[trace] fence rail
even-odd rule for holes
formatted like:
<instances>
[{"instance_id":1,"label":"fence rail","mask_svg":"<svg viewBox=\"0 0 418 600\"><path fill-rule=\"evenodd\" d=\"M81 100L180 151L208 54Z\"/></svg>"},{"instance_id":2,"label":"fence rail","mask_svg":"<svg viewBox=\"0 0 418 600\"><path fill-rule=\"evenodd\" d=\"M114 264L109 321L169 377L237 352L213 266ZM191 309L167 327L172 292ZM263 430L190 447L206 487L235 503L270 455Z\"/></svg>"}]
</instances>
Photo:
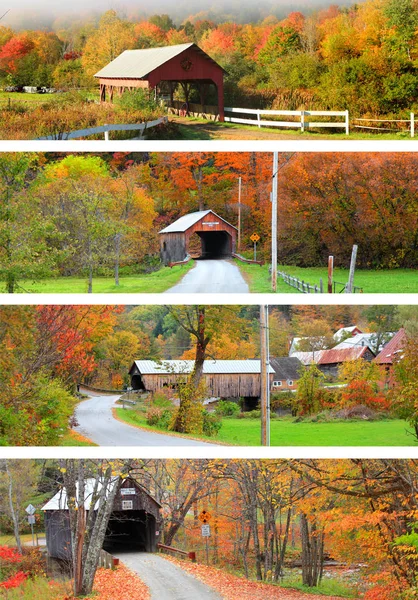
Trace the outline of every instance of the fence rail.
<instances>
[{"instance_id":1,"label":"fence rail","mask_svg":"<svg viewBox=\"0 0 418 600\"><path fill-rule=\"evenodd\" d=\"M184 265L191 261L192 259L193 258L189 255L187 255L187 257L182 261L169 262L168 265L171 268L177 265Z\"/></svg>"},{"instance_id":2,"label":"fence rail","mask_svg":"<svg viewBox=\"0 0 418 600\"><path fill-rule=\"evenodd\" d=\"M346 283L340 282L333 280L333 293L345 293L347 285ZM353 293L363 293L363 288L357 286L353 286ZM337 290L337 286L340 286L340 289Z\"/></svg>"},{"instance_id":3,"label":"fence rail","mask_svg":"<svg viewBox=\"0 0 418 600\"><path fill-rule=\"evenodd\" d=\"M90 128L72 131L73 132L62 132L58 134L37 138L39 140L68 140L91 136L91 135L104 134L104 139L109 142L109 132L114 131L141 131L140 137L142 138L145 131L151 128L168 122L168 116L164 116L152 121L138 124L106 125Z\"/></svg>"},{"instance_id":4,"label":"fence rail","mask_svg":"<svg viewBox=\"0 0 418 600\"><path fill-rule=\"evenodd\" d=\"M100 552L98 566L104 568L108 569L112 569L115 565L114 557L110 554L104 550L102 549Z\"/></svg>"},{"instance_id":5,"label":"fence rail","mask_svg":"<svg viewBox=\"0 0 418 600\"><path fill-rule=\"evenodd\" d=\"M238 254L234 253L232 253L232 257L236 258L236 259L246 263L255 264L262 266L264 265L264 261L259 261L251 259L246 258Z\"/></svg>"},{"instance_id":6,"label":"fence rail","mask_svg":"<svg viewBox=\"0 0 418 600\"><path fill-rule=\"evenodd\" d=\"M169 554L173 554L181 556L189 559L193 562L196 562L196 553L192 551L193 552L184 551L173 547L158 543L157 547L160 552L165 552Z\"/></svg>"},{"instance_id":7,"label":"fence rail","mask_svg":"<svg viewBox=\"0 0 418 600\"><path fill-rule=\"evenodd\" d=\"M313 128L337 128L344 129L346 134L349 135L349 111L314 111L274 110L266 110L225 107L225 113L239 114L244 115L253 115L257 118L246 118L225 116L225 121L228 122L255 125L259 127L282 127L299 129L303 132ZM317 116L345 118L343 122L339 121L316 121L306 120L310 117L319 117ZM262 120L261 115L272 116L291 116L295 118L294 120Z\"/></svg>"},{"instance_id":8,"label":"fence rail","mask_svg":"<svg viewBox=\"0 0 418 600\"><path fill-rule=\"evenodd\" d=\"M360 123L392 123L407 124L410 126L406 129L402 129L402 131L410 131L411 137L415 137L415 114L411 111L409 119L380 119L358 118L353 118L352 121L354 122L353 127L355 128L371 130L379 131L396 132L393 128L376 126L372 125L363 125ZM359 123L361 124L354 124Z\"/></svg>"},{"instance_id":9,"label":"fence rail","mask_svg":"<svg viewBox=\"0 0 418 600\"><path fill-rule=\"evenodd\" d=\"M300 292L307 294L312 293L323 293L323 283L321 278L319 285L312 285L297 278L281 271L278 271L278 276L282 277L283 281Z\"/></svg>"}]
</instances>

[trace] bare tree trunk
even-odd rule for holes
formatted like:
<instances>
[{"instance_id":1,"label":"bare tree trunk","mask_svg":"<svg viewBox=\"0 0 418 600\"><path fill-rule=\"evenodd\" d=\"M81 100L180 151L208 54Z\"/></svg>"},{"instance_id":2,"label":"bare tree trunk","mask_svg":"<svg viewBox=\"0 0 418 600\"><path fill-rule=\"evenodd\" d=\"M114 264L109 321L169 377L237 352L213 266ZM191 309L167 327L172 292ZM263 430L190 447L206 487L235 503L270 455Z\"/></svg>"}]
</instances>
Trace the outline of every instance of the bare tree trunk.
<instances>
[{"instance_id":1,"label":"bare tree trunk","mask_svg":"<svg viewBox=\"0 0 418 600\"><path fill-rule=\"evenodd\" d=\"M303 584L312 587L317 586L322 578L323 564L324 535L322 530L318 530L317 525L315 521L310 524L305 513L301 513L300 517L301 529L302 555L302 576Z\"/></svg>"},{"instance_id":2,"label":"bare tree trunk","mask_svg":"<svg viewBox=\"0 0 418 600\"><path fill-rule=\"evenodd\" d=\"M17 510L15 507L13 499L13 478L9 468L8 459L4 460L6 472L8 479L8 497L10 514L12 519L15 541L16 539L16 545L19 553L23 552L22 551L22 546L20 537L19 526L19 518Z\"/></svg>"}]
</instances>

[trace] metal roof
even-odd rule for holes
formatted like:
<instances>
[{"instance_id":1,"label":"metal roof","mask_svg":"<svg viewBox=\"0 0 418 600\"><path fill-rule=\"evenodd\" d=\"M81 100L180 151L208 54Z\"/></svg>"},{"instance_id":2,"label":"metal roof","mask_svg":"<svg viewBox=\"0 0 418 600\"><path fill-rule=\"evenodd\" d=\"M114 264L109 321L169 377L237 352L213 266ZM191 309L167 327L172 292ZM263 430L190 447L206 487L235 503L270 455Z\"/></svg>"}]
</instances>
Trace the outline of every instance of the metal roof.
<instances>
[{"instance_id":1,"label":"metal roof","mask_svg":"<svg viewBox=\"0 0 418 600\"><path fill-rule=\"evenodd\" d=\"M394 359L397 353L402 351L407 341L407 337L404 328L401 328L385 346L375 359L375 362L379 364L393 364Z\"/></svg>"},{"instance_id":2,"label":"metal roof","mask_svg":"<svg viewBox=\"0 0 418 600\"><path fill-rule=\"evenodd\" d=\"M260 374L261 371L260 360L211 360L204 361L203 374ZM189 374L193 369L195 362L194 360L166 360L159 363L149 360L136 360L135 364L142 375L167 374ZM269 367L269 372L274 373L273 367Z\"/></svg>"},{"instance_id":3,"label":"metal roof","mask_svg":"<svg viewBox=\"0 0 418 600\"><path fill-rule=\"evenodd\" d=\"M153 48L130 50L125 51L94 75L94 77L111 78L126 78L139 79L143 78L162 65L191 47L201 55L224 71L222 67L194 43L183 44Z\"/></svg>"},{"instance_id":4,"label":"metal roof","mask_svg":"<svg viewBox=\"0 0 418 600\"><path fill-rule=\"evenodd\" d=\"M301 370L302 364L298 357L293 356L291 357L282 357L274 358L270 359L270 363L275 373L275 379L280 380L298 380L301 375Z\"/></svg>"},{"instance_id":5,"label":"metal roof","mask_svg":"<svg viewBox=\"0 0 418 600\"><path fill-rule=\"evenodd\" d=\"M44 506L40 509L44 511L53 510L68 510L67 499L67 493L66 488L62 488ZM90 510L93 495L95 487L95 478L91 478L85 480L85 496L84 507L86 510ZM118 482L120 478L116 477L109 483L106 493L106 497L111 490ZM102 490L102 483L99 479L98 490ZM76 483L77 494L78 496L79 483ZM97 510L98 506L98 500L95 505L94 510Z\"/></svg>"},{"instance_id":6,"label":"metal roof","mask_svg":"<svg viewBox=\"0 0 418 600\"><path fill-rule=\"evenodd\" d=\"M238 229L229 223L224 219L215 213L211 210L206 210L187 214L181 217L165 228L159 232L160 234L165 233L184 232L195 224L204 217L211 213L216 217L222 220L222 221L235 229Z\"/></svg>"},{"instance_id":7,"label":"metal roof","mask_svg":"<svg viewBox=\"0 0 418 600\"><path fill-rule=\"evenodd\" d=\"M335 332L333 336L335 340L339 340L343 335L348 333L352 333L356 330L360 333L362 333L361 329L358 326L355 325L341 328Z\"/></svg>"},{"instance_id":8,"label":"metal roof","mask_svg":"<svg viewBox=\"0 0 418 600\"><path fill-rule=\"evenodd\" d=\"M314 357L312 351L306 352L296 352L292 355L297 358L305 365L309 365L313 363L320 365L339 363L345 362L361 358L366 351L368 350L374 354L368 346L360 346L352 348L347 348L339 349L335 348L315 351Z\"/></svg>"}]
</instances>

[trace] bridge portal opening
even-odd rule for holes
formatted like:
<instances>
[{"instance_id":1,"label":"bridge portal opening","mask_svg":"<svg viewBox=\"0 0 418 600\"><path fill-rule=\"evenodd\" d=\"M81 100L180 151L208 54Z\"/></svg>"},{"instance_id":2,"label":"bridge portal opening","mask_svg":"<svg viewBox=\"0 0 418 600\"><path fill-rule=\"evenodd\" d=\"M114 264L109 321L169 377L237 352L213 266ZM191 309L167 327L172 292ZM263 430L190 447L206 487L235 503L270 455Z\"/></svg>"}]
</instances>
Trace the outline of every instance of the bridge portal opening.
<instances>
[{"instance_id":1,"label":"bridge portal opening","mask_svg":"<svg viewBox=\"0 0 418 600\"><path fill-rule=\"evenodd\" d=\"M131 387L135 390L145 390L145 386L141 376L140 374L135 374L131 376Z\"/></svg>"},{"instance_id":2,"label":"bridge portal opening","mask_svg":"<svg viewBox=\"0 0 418 600\"><path fill-rule=\"evenodd\" d=\"M110 553L120 551L152 552L156 551L156 522L155 517L144 510L123 510L112 512L108 525L103 546L104 549Z\"/></svg>"},{"instance_id":3,"label":"bridge portal opening","mask_svg":"<svg viewBox=\"0 0 418 600\"><path fill-rule=\"evenodd\" d=\"M197 234L201 240L201 258L208 259L218 259L230 257L232 252L232 239L230 234L225 231L211 231L207 232L197 232Z\"/></svg>"}]
</instances>

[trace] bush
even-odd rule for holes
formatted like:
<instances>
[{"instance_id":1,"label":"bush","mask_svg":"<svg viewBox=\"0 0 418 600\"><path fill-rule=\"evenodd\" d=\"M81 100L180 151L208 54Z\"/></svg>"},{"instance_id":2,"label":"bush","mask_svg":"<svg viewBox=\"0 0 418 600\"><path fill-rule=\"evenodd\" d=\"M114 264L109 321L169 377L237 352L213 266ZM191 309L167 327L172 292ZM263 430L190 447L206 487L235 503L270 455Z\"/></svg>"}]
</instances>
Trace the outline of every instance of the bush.
<instances>
[{"instance_id":1,"label":"bush","mask_svg":"<svg viewBox=\"0 0 418 600\"><path fill-rule=\"evenodd\" d=\"M237 416L241 411L241 410L238 404L232 401L220 400L217 406L215 411L217 415L224 416Z\"/></svg>"},{"instance_id":2,"label":"bush","mask_svg":"<svg viewBox=\"0 0 418 600\"><path fill-rule=\"evenodd\" d=\"M261 417L261 410L251 410L253 411L243 412L238 415L238 418L247 419L260 419Z\"/></svg>"},{"instance_id":3,"label":"bush","mask_svg":"<svg viewBox=\"0 0 418 600\"><path fill-rule=\"evenodd\" d=\"M207 411L203 411L203 433L209 437L213 437L217 435L222 426L222 421L220 416L216 414L210 413Z\"/></svg>"},{"instance_id":4,"label":"bush","mask_svg":"<svg viewBox=\"0 0 418 600\"><path fill-rule=\"evenodd\" d=\"M284 391L282 392L271 393L270 403L272 411L280 410L294 410L295 400L297 395L289 391Z\"/></svg>"},{"instance_id":5,"label":"bush","mask_svg":"<svg viewBox=\"0 0 418 600\"><path fill-rule=\"evenodd\" d=\"M163 408L172 408L173 404L172 402L163 391L159 391L154 393L152 399L152 405L156 407Z\"/></svg>"},{"instance_id":6,"label":"bush","mask_svg":"<svg viewBox=\"0 0 418 600\"><path fill-rule=\"evenodd\" d=\"M155 101L154 96L149 93L149 92L142 89L138 89L133 91L125 91L121 97L119 101L120 106L125 109L132 110L141 110L146 109L151 111L158 110L162 111L160 105Z\"/></svg>"},{"instance_id":7,"label":"bush","mask_svg":"<svg viewBox=\"0 0 418 600\"><path fill-rule=\"evenodd\" d=\"M382 393L376 392L373 386L368 381L360 380L353 380L349 384L341 394L341 403L343 408L363 405L371 409L378 411L388 411L390 408L390 401Z\"/></svg>"},{"instance_id":8,"label":"bush","mask_svg":"<svg viewBox=\"0 0 418 600\"><path fill-rule=\"evenodd\" d=\"M173 415L173 411L169 409L156 406L151 406L148 410L146 414L146 420L149 425L158 427L162 429L168 430L172 420Z\"/></svg>"}]
</instances>

